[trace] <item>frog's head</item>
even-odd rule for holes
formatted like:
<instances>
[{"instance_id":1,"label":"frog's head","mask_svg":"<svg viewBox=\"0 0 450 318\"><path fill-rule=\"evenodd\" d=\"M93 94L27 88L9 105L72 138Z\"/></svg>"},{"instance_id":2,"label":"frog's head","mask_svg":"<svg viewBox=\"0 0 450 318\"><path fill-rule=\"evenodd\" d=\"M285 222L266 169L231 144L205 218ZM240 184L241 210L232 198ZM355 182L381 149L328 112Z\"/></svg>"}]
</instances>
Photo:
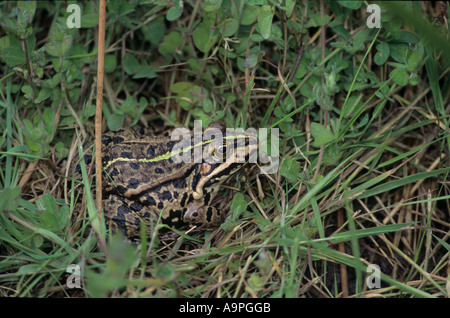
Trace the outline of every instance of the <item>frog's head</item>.
<instances>
[{"instance_id":1,"label":"frog's head","mask_svg":"<svg viewBox=\"0 0 450 318\"><path fill-rule=\"evenodd\" d=\"M199 167L198 172L198 181L194 189L193 198L198 199L202 198L205 189L218 187L230 176L239 170L246 162L256 162L257 147L257 137L241 131L230 129L227 130L223 124L217 123L212 123L206 129L203 134L202 149L203 153L202 162Z\"/></svg>"},{"instance_id":2,"label":"frog's head","mask_svg":"<svg viewBox=\"0 0 450 318\"><path fill-rule=\"evenodd\" d=\"M194 203L190 203L187 207L183 217L183 221L188 224L192 227L194 226L198 229L209 230L213 230L219 227L223 223L224 217L223 211L219 210L214 207L210 206L200 206Z\"/></svg>"}]
</instances>

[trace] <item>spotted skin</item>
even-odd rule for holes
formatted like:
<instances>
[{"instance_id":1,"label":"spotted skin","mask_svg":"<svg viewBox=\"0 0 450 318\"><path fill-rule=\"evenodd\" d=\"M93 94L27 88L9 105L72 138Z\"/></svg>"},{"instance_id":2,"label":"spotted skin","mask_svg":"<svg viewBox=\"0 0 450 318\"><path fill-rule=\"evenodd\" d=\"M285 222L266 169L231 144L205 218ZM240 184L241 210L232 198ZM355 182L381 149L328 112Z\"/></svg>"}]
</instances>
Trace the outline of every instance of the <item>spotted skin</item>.
<instances>
[{"instance_id":1,"label":"spotted skin","mask_svg":"<svg viewBox=\"0 0 450 318\"><path fill-rule=\"evenodd\" d=\"M224 216L223 212L210 205L221 185L227 178L238 170L244 164L227 162L213 163L202 162L194 163L174 162L172 157L168 156L176 143L169 136L161 137L147 137L132 129L122 129L112 133L105 134L102 146L104 194L104 212L107 224L111 229L122 231L124 235L132 240L138 240L140 236L140 227L145 224L149 236L159 218L162 223L174 228L181 229L195 226L200 229L209 230L216 228L223 222ZM203 152L214 153L218 147L212 143L200 144ZM246 155L257 150L255 147L249 147L248 142L245 151ZM220 124L215 124L211 127L224 129Z\"/></svg>"}]
</instances>

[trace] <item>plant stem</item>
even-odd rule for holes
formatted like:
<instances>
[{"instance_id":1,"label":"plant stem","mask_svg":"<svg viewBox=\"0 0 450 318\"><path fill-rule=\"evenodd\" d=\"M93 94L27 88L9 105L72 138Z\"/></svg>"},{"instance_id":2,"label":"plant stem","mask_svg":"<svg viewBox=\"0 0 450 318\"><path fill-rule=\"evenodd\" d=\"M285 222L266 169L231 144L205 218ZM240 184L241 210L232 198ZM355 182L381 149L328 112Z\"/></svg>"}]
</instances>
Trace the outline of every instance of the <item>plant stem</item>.
<instances>
[{"instance_id":1,"label":"plant stem","mask_svg":"<svg viewBox=\"0 0 450 318\"><path fill-rule=\"evenodd\" d=\"M25 53L27 67L28 71L28 75L27 79L32 89L32 93L33 93L32 99L35 100L37 96L35 87L32 81L32 72L31 63L28 52L28 47L26 39L23 39L22 42L22 47Z\"/></svg>"}]
</instances>

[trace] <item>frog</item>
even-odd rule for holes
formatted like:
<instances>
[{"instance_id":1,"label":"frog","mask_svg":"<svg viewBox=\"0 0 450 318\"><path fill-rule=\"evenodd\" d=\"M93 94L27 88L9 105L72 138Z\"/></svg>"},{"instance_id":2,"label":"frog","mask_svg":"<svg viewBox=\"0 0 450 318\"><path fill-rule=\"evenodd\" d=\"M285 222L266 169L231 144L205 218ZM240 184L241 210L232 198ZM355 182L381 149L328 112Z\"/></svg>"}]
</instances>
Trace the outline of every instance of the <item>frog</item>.
<instances>
[{"instance_id":1,"label":"frog","mask_svg":"<svg viewBox=\"0 0 450 318\"><path fill-rule=\"evenodd\" d=\"M225 134L225 126L221 123L213 122L205 130L200 141L191 131L185 130L182 141L176 141L170 133L163 136L148 136L136 129L126 128L104 134L102 141L103 191L103 210L107 226L114 231L120 231L131 241L140 241L141 226L145 226L145 231L149 238L157 223L165 224L170 229L187 229L210 230L216 229L224 222L225 213L211 204L223 183L246 163L257 154L257 142L255 137L239 133ZM202 154L199 159L195 154Z\"/></svg>"}]
</instances>

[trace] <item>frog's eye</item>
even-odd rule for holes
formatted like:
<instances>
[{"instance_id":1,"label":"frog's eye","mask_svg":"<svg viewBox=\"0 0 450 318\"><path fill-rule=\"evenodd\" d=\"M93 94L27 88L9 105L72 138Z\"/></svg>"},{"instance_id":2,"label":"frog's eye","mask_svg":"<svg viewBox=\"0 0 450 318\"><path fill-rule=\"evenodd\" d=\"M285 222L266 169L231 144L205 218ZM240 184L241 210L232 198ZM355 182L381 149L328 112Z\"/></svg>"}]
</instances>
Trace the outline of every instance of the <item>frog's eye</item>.
<instances>
[{"instance_id":1,"label":"frog's eye","mask_svg":"<svg viewBox=\"0 0 450 318\"><path fill-rule=\"evenodd\" d=\"M216 153L218 154L216 155L223 157L226 153L226 146L224 145L219 145L221 146L217 147Z\"/></svg>"},{"instance_id":2,"label":"frog's eye","mask_svg":"<svg viewBox=\"0 0 450 318\"><path fill-rule=\"evenodd\" d=\"M225 160L226 156L226 146L224 145L218 145L218 146L213 148L212 153L213 160L216 162L222 162Z\"/></svg>"},{"instance_id":3,"label":"frog's eye","mask_svg":"<svg viewBox=\"0 0 450 318\"><path fill-rule=\"evenodd\" d=\"M213 148L215 149L212 149L212 153L211 153L213 161L216 162L221 162L222 160L222 156L220 152L219 152L217 148Z\"/></svg>"}]
</instances>

